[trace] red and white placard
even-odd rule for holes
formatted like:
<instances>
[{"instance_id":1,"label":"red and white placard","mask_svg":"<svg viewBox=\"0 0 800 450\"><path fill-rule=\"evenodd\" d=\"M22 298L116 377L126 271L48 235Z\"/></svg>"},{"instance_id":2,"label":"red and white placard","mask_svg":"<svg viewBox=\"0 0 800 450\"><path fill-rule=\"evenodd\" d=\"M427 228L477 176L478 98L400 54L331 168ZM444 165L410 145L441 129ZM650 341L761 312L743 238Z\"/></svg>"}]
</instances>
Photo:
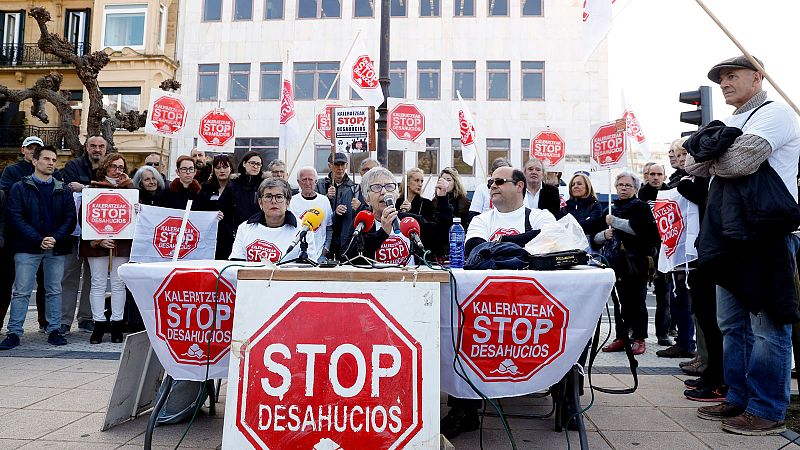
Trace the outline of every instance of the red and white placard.
<instances>
[{"instance_id":1,"label":"red and white placard","mask_svg":"<svg viewBox=\"0 0 800 450\"><path fill-rule=\"evenodd\" d=\"M198 133L204 143L217 151L224 151L224 147L229 147L233 142L236 123L232 116L223 109L219 108L215 108L208 112L201 118Z\"/></svg>"},{"instance_id":2,"label":"red and white placard","mask_svg":"<svg viewBox=\"0 0 800 450\"><path fill-rule=\"evenodd\" d=\"M388 148L392 150L398 150L420 152L424 152L426 148L425 136L426 126L426 117L420 108L415 104L399 99L390 98L388 102L389 113L387 125L389 129L388 142Z\"/></svg>"},{"instance_id":3,"label":"red and white placard","mask_svg":"<svg viewBox=\"0 0 800 450\"><path fill-rule=\"evenodd\" d=\"M564 138L565 134L564 130L548 128L542 129L534 129L532 133L532 137L530 141L529 152L530 157L539 159L543 164L544 168L550 171L562 171L564 165L566 153L566 142Z\"/></svg>"},{"instance_id":4,"label":"red and white placard","mask_svg":"<svg viewBox=\"0 0 800 450\"><path fill-rule=\"evenodd\" d=\"M185 128L188 101L182 96L174 93L153 88L150 92L150 98L146 123L144 131L148 134L171 138L183 135Z\"/></svg>"},{"instance_id":5,"label":"red and white placard","mask_svg":"<svg viewBox=\"0 0 800 450\"><path fill-rule=\"evenodd\" d=\"M171 260L174 252L184 211L176 209L142 205L135 229L130 258L130 262L155 262ZM198 211L190 211L184 235L183 242L179 251L178 260L189 260L214 259L215 255L218 222L216 212Z\"/></svg>"},{"instance_id":6,"label":"red and white placard","mask_svg":"<svg viewBox=\"0 0 800 450\"><path fill-rule=\"evenodd\" d=\"M453 302L441 301L441 386L443 391L460 398L481 398L458 374L464 375L488 397L517 396L542 390L559 381L578 359L590 338L615 282L613 271L600 269L577 269L564 271L532 272L506 271L454 271L460 308ZM453 342L460 326L462 330L461 340L454 347ZM458 354L460 363L453 364L454 354Z\"/></svg>"},{"instance_id":7,"label":"red and white placard","mask_svg":"<svg viewBox=\"0 0 800 450\"><path fill-rule=\"evenodd\" d=\"M138 201L138 189L108 189L88 188L83 190L81 233L81 239L133 239L136 220L136 212L134 206Z\"/></svg>"},{"instance_id":8,"label":"red and white placard","mask_svg":"<svg viewBox=\"0 0 800 450\"><path fill-rule=\"evenodd\" d=\"M590 156L592 168L596 170L623 167L626 165L626 160L625 119L619 120L592 126L592 136L590 144Z\"/></svg>"},{"instance_id":9,"label":"red and white placard","mask_svg":"<svg viewBox=\"0 0 800 450\"><path fill-rule=\"evenodd\" d=\"M694 245L699 232L699 211L698 206L679 194L676 189L672 189L659 192L653 208L653 214L661 239L660 252L658 262L658 270L664 274L682 265L698 258L698 252Z\"/></svg>"},{"instance_id":10,"label":"red and white placard","mask_svg":"<svg viewBox=\"0 0 800 450\"><path fill-rule=\"evenodd\" d=\"M238 285L237 308L248 313L235 315L234 326L223 440L224 448L323 448L327 449L350 448L434 448L438 446L439 422L439 329L436 317L439 301L439 285L435 283L372 283L367 291L362 283L241 280Z\"/></svg>"}]
</instances>

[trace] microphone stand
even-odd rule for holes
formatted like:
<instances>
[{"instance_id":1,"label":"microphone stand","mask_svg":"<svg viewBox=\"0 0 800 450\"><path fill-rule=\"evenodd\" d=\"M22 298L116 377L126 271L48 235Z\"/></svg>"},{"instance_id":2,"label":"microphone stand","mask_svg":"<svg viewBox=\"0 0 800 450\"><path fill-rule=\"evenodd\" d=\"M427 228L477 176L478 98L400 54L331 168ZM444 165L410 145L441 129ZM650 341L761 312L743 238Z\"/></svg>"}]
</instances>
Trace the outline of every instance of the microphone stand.
<instances>
[{"instance_id":1,"label":"microphone stand","mask_svg":"<svg viewBox=\"0 0 800 450\"><path fill-rule=\"evenodd\" d=\"M292 263L303 264L308 264L314 267L318 267L318 263L310 259L307 252L308 248L308 245L305 234L301 239L299 246L300 246L300 250L299 254L296 258L289 260L285 261L281 261L275 265L280 266L286 264Z\"/></svg>"}]
</instances>

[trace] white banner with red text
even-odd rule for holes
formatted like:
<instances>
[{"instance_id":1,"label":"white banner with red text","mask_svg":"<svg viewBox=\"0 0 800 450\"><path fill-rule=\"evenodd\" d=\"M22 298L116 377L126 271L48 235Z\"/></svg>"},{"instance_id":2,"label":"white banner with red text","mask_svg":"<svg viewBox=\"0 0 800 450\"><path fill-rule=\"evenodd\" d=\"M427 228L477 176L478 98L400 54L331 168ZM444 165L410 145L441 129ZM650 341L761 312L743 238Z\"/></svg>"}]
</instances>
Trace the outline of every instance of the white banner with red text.
<instances>
[{"instance_id":1,"label":"white banner with red text","mask_svg":"<svg viewBox=\"0 0 800 450\"><path fill-rule=\"evenodd\" d=\"M699 209L697 205L689 201L675 189L659 191L653 209L653 214L661 239L661 243L657 268L659 272L666 273L698 258L698 252L695 246L695 242L699 234Z\"/></svg>"},{"instance_id":2,"label":"white banner with red text","mask_svg":"<svg viewBox=\"0 0 800 450\"><path fill-rule=\"evenodd\" d=\"M130 258L130 262L156 262L172 260L184 212L183 210L141 205L139 214L134 233ZM178 260L213 260L215 256L218 223L217 218L218 212L190 211Z\"/></svg>"},{"instance_id":3,"label":"white banner with red text","mask_svg":"<svg viewBox=\"0 0 800 450\"><path fill-rule=\"evenodd\" d=\"M451 296L443 292L441 306L441 390L458 398L481 398L462 377L468 378L486 397L504 397L524 395L542 390L559 381L576 362L590 339L615 283L614 272L609 269L578 268L560 271L474 271L454 270L457 303L448 300ZM446 284L441 289L450 289Z\"/></svg>"}]
</instances>

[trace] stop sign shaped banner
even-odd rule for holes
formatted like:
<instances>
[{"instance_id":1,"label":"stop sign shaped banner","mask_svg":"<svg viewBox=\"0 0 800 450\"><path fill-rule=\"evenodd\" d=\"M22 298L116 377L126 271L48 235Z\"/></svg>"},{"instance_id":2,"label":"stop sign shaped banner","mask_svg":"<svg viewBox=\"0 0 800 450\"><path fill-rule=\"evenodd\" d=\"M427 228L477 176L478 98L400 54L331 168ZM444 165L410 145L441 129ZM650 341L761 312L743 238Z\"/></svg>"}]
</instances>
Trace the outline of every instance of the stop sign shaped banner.
<instances>
[{"instance_id":1,"label":"stop sign shaped banner","mask_svg":"<svg viewBox=\"0 0 800 450\"><path fill-rule=\"evenodd\" d=\"M416 141L425 131L425 118L421 111L414 104L400 103L389 112L389 129L398 139L408 141Z\"/></svg>"},{"instance_id":2,"label":"stop sign shaped banner","mask_svg":"<svg viewBox=\"0 0 800 450\"><path fill-rule=\"evenodd\" d=\"M134 234L134 227L136 215L133 205L138 202L138 189L104 189L88 188L83 191L81 235L82 239L106 239L110 238L123 239L132 239Z\"/></svg>"},{"instance_id":3,"label":"stop sign shaped banner","mask_svg":"<svg viewBox=\"0 0 800 450\"><path fill-rule=\"evenodd\" d=\"M672 257L676 251L682 235L683 235L685 227L685 222L677 202L672 200L664 200L658 199L655 203L653 210L653 216L654 216L665 252L668 257Z\"/></svg>"},{"instance_id":4,"label":"stop sign shaped banner","mask_svg":"<svg viewBox=\"0 0 800 450\"><path fill-rule=\"evenodd\" d=\"M543 164L546 169L555 169L561 167L565 158L566 150L565 141L557 131L553 130L543 130L536 133L530 142L529 154L531 158L539 159Z\"/></svg>"},{"instance_id":5,"label":"stop sign shaped banner","mask_svg":"<svg viewBox=\"0 0 800 450\"><path fill-rule=\"evenodd\" d=\"M153 245L159 255L164 258L171 258L175 248L182 220L181 217L172 216L165 219L155 227L155 231L153 237ZM193 251L197 249L198 243L200 239L200 233L195 225L189 220L187 222L184 234L184 240L179 251L179 259L183 259Z\"/></svg>"},{"instance_id":6,"label":"stop sign shaped banner","mask_svg":"<svg viewBox=\"0 0 800 450\"><path fill-rule=\"evenodd\" d=\"M487 277L465 300L462 305L464 313L458 320L464 331L458 354L482 380L487 382L502 381L518 382L528 380L542 368L564 352L566 329L569 323L569 311L535 279L516 277Z\"/></svg>"},{"instance_id":7,"label":"stop sign shaped banner","mask_svg":"<svg viewBox=\"0 0 800 450\"><path fill-rule=\"evenodd\" d=\"M333 104L329 105L326 105L325 110L317 114L316 119L316 128L318 133L324 137L326 141L331 141L331 109L334 108L339 107L342 105Z\"/></svg>"},{"instance_id":8,"label":"stop sign shaped banner","mask_svg":"<svg viewBox=\"0 0 800 450\"><path fill-rule=\"evenodd\" d=\"M199 135L207 145L214 147L223 147L233 139L235 128L235 120L226 112L222 109L215 108L204 115L200 120Z\"/></svg>"},{"instance_id":9,"label":"stop sign shaped banner","mask_svg":"<svg viewBox=\"0 0 800 450\"><path fill-rule=\"evenodd\" d=\"M619 121L603 124L596 127L591 142L591 158L592 166L597 169L607 169L625 166L625 128L623 119L621 127Z\"/></svg>"},{"instance_id":10,"label":"stop sign shaped banner","mask_svg":"<svg viewBox=\"0 0 800 450\"><path fill-rule=\"evenodd\" d=\"M145 133L171 138L182 134L186 120L186 100L179 95L157 89L152 89L145 128Z\"/></svg>"}]
</instances>

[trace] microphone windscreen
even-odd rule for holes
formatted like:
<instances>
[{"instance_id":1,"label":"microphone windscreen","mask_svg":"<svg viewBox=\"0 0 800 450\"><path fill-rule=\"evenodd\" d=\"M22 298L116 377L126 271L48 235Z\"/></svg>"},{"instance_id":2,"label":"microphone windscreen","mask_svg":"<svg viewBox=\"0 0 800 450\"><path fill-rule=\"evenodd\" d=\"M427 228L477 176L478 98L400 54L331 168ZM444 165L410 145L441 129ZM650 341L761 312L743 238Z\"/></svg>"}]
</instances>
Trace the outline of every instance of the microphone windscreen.
<instances>
[{"instance_id":1,"label":"microphone windscreen","mask_svg":"<svg viewBox=\"0 0 800 450\"><path fill-rule=\"evenodd\" d=\"M400 228L401 232L404 236L409 237L412 232L416 233L418 236L420 233L420 227L418 221L412 217L404 217L400 222Z\"/></svg>"},{"instance_id":2,"label":"microphone windscreen","mask_svg":"<svg viewBox=\"0 0 800 450\"><path fill-rule=\"evenodd\" d=\"M319 209L315 208L311 208L306 211L300 216L300 221L302 225L305 225L313 231L316 231L321 225L323 221L324 217L324 213Z\"/></svg>"},{"instance_id":3,"label":"microphone windscreen","mask_svg":"<svg viewBox=\"0 0 800 450\"><path fill-rule=\"evenodd\" d=\"M371 211L363 210L358 213L354 219L354 227L358 227L359 224L363 223L364 225L362 232L370 232L374 226L375 220L374 215Z\"/></svg>"}]
</instances>

